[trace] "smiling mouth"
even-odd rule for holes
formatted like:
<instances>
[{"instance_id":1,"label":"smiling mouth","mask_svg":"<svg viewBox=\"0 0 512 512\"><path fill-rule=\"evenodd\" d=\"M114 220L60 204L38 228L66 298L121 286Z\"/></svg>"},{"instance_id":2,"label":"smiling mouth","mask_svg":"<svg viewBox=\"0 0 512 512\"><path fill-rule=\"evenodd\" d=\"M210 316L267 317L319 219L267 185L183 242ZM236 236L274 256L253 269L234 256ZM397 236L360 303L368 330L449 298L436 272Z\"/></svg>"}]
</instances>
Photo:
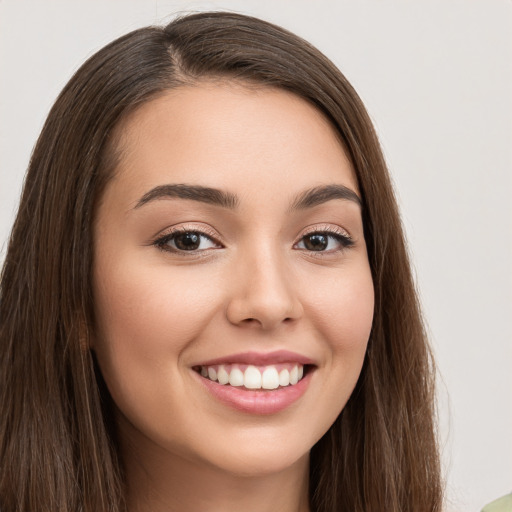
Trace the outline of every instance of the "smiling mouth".
<instances>
[{"instance_id":1,"label":"smiling mouth","mask_svg":"<svg viewBox=\"0 0 512 512\"><path fill-rule=\"evenodd\" d=\"M269 391L297 385L313 366L296 363L281 363L272 365L259 366L243 364L225 364L196 366L192 368L204 378L222 385L236 387L253 391L256 390L262 390Z\"/></svg>"}]
</instances>

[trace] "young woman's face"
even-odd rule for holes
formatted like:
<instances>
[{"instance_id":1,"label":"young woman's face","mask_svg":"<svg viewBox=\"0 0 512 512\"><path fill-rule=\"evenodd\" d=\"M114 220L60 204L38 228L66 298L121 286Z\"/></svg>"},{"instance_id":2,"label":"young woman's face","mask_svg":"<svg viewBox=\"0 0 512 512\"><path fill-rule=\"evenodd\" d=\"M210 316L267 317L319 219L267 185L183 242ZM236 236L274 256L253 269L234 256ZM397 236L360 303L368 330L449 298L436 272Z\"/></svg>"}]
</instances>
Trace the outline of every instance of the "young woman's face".
<instances>
[{"instance_id":1,"label":"young woman's face","mask_svg":"<svg viewBox=\"0 0 512 512\"><path fill-rule=\"evenodd\" d=\"M174 90L140 107L123 126L120 141L121 157L117 172L104 193L95 224L94 296L97 325L92 347L117 408L120 436L136 449L207 465L236 474L249 475L278 471L306 458L312 446L327 431L345 405L360 374L373 317L373 287L364 237L357 183L350 164L330 124L314 107L290 93L267 88L255 89L232 84L206 84Z\"/></svg>"}]
</instances>

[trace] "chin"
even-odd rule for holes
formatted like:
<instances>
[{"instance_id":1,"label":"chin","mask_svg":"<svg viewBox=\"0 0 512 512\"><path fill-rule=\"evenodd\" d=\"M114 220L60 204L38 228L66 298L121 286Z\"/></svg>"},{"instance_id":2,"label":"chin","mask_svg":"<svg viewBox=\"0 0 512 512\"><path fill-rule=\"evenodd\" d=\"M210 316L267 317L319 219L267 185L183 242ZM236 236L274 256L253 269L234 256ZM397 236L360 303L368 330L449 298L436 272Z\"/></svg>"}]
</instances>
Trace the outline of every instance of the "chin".
<instances>
[{"instance_id":1,"label":"chin","mask_svg":"<svg viewBox=\"0 0 512 512\"><path fill-rule=\"evenodd\" d=\"M249 478L269 476L284 472L300 464L308 464L309 460L309 450L303 451L298 455L296 450L290 448L288 450L280 448L274 446L273 448L245 450L237 453L232 453L223 459L221 464L216 462L215 467L236 477Z\"/></svg>"},{"instance_id":2,"label":"chin","mask_svg":"<svg viewBox=\"0 0 512 512\"><path fill-rule=\"evenodd\" d=\"M303 431L290 432L290 426L286 425L285 429L266 428L262 427L240 429L236 432L227 432L221 437L212 435L205 443L198 443L192 456L198 463L237 477L260 477L283 472L299 464L308 465L310 448L315 444L317 436L309 435Z\"/></svg>"}]
</instances>

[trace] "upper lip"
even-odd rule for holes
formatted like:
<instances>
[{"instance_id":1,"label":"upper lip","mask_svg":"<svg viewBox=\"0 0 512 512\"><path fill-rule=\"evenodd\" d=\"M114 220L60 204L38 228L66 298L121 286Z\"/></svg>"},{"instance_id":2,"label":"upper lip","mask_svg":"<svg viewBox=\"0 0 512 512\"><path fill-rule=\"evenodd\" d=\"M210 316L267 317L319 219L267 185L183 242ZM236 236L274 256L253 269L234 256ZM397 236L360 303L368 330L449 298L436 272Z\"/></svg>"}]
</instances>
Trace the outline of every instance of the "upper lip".
<instances>
[{"instance_id":1,"label":"upper lip","mask_svg":"<svg viewBox=\"0 0 512 512\"><path fill-rule=\"evenodd\" d=\"M313 360L303 355L286 350L280 350L266 353L261 353L252 351L248 352L233 354L212 359L207 361L203 361L193 366L210 366L224 364L247 364L257 366L264 366L282 363L298 363L304 365L311 365L315 364Z\"/></svg>"}]
</instances>

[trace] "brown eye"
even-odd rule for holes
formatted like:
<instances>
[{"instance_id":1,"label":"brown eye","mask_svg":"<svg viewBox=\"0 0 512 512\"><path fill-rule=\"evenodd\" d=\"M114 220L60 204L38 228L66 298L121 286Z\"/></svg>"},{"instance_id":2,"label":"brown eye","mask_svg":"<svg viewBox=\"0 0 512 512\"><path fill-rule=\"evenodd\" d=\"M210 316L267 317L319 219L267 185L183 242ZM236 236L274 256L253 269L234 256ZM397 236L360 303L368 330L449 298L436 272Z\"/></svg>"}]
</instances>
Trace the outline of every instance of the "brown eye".
<instances>
[{"instance_id":1,"label":"brown eye","mask_svg":"<svg viewBox=\"0 0 512 512\"><path fill-rule=\"evenodd\" d=\"M307 236L303 238L304 242L304 245L307 250L316 251L322 251L326 249L328 245L328 237L323 234L313 234Z\"/></svg>"},{"instance_id":2,"label":"brown eye","mask_svg":"<svg viewBox=\"0 0 512 512\"><path fill-rule=\"evenodd\" d=\"M184 250L194 250L198 249L201 241L201 237L198 233L194 232L189 232L181 234L174 236L174 242L177 249Z\"/></svg>"},{"instance_id":3,"label":"brown eye","mask_svg":"<svg viewBox=\"0 0 512 512\"><path fill-rule=\"evenodd\" d=\"M201 232L195 231L179 231L164 236L155 242L156 246L163 250L173 252L191 252L195 251L199 252L208 249L221 247L211 237Z\"/></svg>"},{"instance_id":4,"label":"brown eye","mask_svg":"<svg viewBox=\"0 0 512 512\"><path fill-rule=\"evenodd\" d=\"M315 232L306 235L296 244L295 248L301 249L314 252L331 252L340 251L353 245L352 239L347 235L335 232Z\"/></svg>"}]
</instances>

